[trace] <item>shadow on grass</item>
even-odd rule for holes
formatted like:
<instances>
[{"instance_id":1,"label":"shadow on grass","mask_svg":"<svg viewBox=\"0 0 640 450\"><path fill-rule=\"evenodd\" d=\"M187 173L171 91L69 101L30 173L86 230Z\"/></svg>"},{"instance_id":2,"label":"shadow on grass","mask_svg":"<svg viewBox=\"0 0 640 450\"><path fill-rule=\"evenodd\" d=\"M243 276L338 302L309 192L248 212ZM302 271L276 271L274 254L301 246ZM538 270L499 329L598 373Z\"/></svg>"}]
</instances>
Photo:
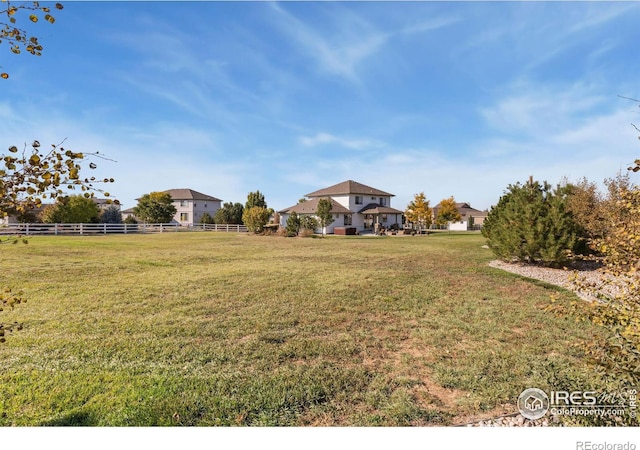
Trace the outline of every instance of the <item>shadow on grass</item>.
<instances>
[{"instance_id":1,"label":"shadow on grass","mask_svg":"<svg viewBox=\"0 0 640 450\"><path fill-rule=\"evenodd\" d=\"M40 426L71 426L75 427L84 426L95 426L96 424L95 420L93 419L91 415L85 412L73 412L65 415L61 417L45 421L40 424Z\"/></svg>"}]
</instances>

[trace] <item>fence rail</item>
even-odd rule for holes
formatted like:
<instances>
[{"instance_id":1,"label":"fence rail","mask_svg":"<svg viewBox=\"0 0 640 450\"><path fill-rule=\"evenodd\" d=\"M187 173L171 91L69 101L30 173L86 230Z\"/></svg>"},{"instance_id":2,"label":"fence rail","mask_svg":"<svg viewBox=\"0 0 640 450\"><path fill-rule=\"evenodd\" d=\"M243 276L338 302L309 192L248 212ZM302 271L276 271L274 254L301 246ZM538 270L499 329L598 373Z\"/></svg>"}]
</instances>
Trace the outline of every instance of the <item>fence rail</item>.
<instances>
[{"instance_id":1,"label":"fence rail","mask_svg":"<svg viewBox=\"0 0 640 450\"><path fill-rule=\"evenodd\" d=\"M153 233L195 231L243 232L247 232L247 228L243 225L221 224L199 224L191 226L182 226L176 223L158 224L108 224L104 223L96 224L49 224L19 223L0 227L0 235L18 235L22 236L45 235L81 235L114 234Z\"/></svg>"}]
</instances>

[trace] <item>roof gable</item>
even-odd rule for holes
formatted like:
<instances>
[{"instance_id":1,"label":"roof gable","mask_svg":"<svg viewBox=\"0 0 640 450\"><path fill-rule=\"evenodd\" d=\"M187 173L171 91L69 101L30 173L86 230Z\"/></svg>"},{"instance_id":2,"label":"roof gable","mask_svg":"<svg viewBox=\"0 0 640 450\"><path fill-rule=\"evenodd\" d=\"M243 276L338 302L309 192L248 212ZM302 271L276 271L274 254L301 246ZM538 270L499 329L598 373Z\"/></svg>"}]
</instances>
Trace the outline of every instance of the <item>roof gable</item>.
<instances>
[{"instance_id":1,"label":"roof gable","mask_svg":"<svg viewBox=\"0 0 640 450\"><path fill-rule=\"evenodd\" d=\"M482 215L486 215L486 212L481 211L471 207L469 203L465 202L457 202L455 205L457 210L462 217L466 216L470 214L475 216ZM438 203L432 210L436 216L441 207L441 203Z\"/></svg>"},{"instance_id":2,"label":"roof gable","mask_svg":"<svg viewBox=\"0 0 640 450\"><path fill-rule=\"evenodd\" d=\"M174 201L179 200L200 200L217 201L221 201L221 199L201 193L197 191L186 188L181 189L172 189L164 191L163 192L169 193Z\"/></svg>"},{"instance_id":3,"label":"roof gable","mask_svg":"<svg viewBox=\"0 0 640 450\"><path fill-rule=\"evenodd\" d=\"M391 197L395 195L351 180L347 180L338 184L306 194L307 197L321 197L341 195L359 194L368 195L387 196Z\"/></svg>"},{"instance_id":4,"label":"roof gable","mask_svg":"<svg viewBox=\"0 0 640 450\"><path fill-rule=\"evenodd\" d=\"M307 201L299 203L283 210L279 211L279 213L284 214L289 214L295 212L298 214L316 214L318 204L321 198L317 197ZM331 213L344 213L348 214L352 212L334 200L330 199L332 206Z\"/></svg>"}]
</instances>

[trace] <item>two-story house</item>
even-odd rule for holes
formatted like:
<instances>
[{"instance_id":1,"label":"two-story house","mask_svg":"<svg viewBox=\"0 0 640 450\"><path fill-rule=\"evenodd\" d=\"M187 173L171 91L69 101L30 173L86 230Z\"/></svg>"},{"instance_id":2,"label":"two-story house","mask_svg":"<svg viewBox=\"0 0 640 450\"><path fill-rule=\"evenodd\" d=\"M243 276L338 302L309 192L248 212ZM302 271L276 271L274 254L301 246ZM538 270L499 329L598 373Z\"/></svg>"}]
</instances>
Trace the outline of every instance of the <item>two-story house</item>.
<instances>
[{"instance_id":1,"label":"two-story house","mask_svg":"<svg viewBox=\"0 0 640 450\"><path fill-rule=\"evenodd\" d=\"M177 211L173 220L183 226L191 226L199 223L203 214L206 213L213 217L217 210L221 208L222 200L215 197L186 188L184 189L172 189L165 191L170 194Z\"/></svg>"},{"instance_id":2,"label":"two-story house","mask_svg":"<svg viewBox=\"0 0 640 450\"><path fill-rule=\"evenodd\" d=\"M390 207L392 194L351 180L348 180L338 184L306 194L308 200L280 211L280 226L286 226L287 217L294 211L299 215L315 215L320 198L330 198L332 205L332 211L334 222L327 227L326 232L333 233L336 227L355 228L358 232L367 231L372 231L377 227L402 227L402 211Z\"/></svg>"},{"instance_id":3,"label":"two-story house","mask_svg":"<svg viewBox=\"0 0 640 450\"><path fill-rule=\"evenodd\" d=\"M174 205L177 210L172 222L176 222L183 226L192 226L199 223L204 213L207 213L213 217L217 210L221 208L222 200L212 196L195 191L191 189L183 188L185 189L171 189L162 192L170 194ZM121 212L124 220L130 216L135 218L135 214L132 207Z\"/></svg>"}]
</instances>

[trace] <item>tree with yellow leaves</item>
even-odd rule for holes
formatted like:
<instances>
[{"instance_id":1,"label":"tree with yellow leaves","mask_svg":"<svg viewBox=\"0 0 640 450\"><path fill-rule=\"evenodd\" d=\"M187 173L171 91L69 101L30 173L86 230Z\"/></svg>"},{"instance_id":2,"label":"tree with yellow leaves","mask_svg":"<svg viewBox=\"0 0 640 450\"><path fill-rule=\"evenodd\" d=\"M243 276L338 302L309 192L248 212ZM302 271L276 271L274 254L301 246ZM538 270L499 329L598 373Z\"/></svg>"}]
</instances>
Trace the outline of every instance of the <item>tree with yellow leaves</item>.
<instances>
[{"instance_id":1,"label":"tree with yellow leaves","mask_svg":"<svg viewBox=\"0 0 640 450\"><path fill-rule=\"evenodd\" d=\"M421 192L414 195L414 199L407 206L405 210L405 216L408 221L418 228L418 232L420 235L423 229L428 229L432 222L432 211L430 207L430 202L426 198L424 192Z\"/></svg>"},{"instance_id":2,"label":"tree with yellow leaves","mask_svg":"<svg viewBox=\"0 0 640 450\"><path fill-rule=\"evenodd\" d=\"M437 210L437 214L435 220L436 224L441 225L448 224L452 222L456 222L461 220L461 215L457 209L455 200L453 196L442 200L439 205Z\"/></svg>"}]
</instances>

